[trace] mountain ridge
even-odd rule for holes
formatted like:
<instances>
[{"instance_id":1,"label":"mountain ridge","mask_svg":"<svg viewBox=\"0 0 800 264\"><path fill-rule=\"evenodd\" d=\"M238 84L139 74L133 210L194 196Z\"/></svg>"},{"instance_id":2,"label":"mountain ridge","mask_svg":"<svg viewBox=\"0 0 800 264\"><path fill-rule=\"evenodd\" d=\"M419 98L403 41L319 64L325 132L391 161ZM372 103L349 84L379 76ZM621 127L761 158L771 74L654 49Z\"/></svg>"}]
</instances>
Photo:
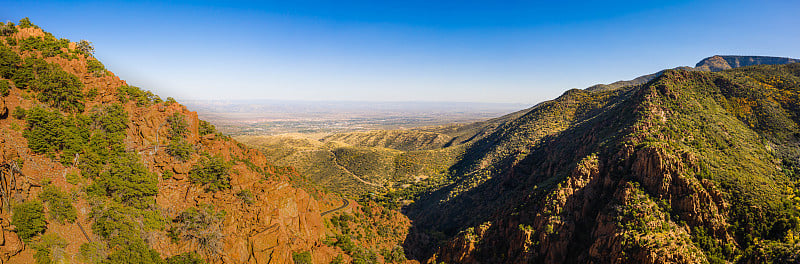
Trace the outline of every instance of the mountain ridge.
<instances>
[{"instance_id":1,"label":"mountain ridge","mask_svg":"<svg viewBox=\"0 0 800 264\"><path fill-rule=\"evenodd\" d=\"M679 69L705 71L718 71L740 67L756 65L770 65L796 63L800 60L786 57L754 56L728 55L715 55L703 59L696 64L694 68L686 66L677 67L672 69ZM661 75L666 70L663 70L656 73L640 76L631 80L625 81L619 81L609 84L599 84L588 87L584 90L593 91L615 89L626 86L642 84L647 82Z\"/></svg>"}]
</instances>

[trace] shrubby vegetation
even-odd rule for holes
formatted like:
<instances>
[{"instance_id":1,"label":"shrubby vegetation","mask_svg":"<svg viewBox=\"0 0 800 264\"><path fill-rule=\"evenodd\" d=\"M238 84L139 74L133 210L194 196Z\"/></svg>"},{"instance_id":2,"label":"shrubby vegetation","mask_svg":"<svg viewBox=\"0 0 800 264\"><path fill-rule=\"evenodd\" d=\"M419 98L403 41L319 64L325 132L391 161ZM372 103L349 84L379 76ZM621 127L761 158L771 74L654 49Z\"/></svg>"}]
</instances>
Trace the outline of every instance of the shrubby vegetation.
<instances>
[{"instance_id":1,"label":"shrubby vegetation","mask_svg":"<svg viewBox=\"0 0 800 264\"><path fill-rule=\"evenodd\" d=\"M294 264L313 264L312 254L308 251L304 251L302 252L293 252L292 254L292 258L294 262Z\"/></svg>"},{"instance_id":2,"label":"shrubby vegetation","mask_svg":"<svg viewBox=\"0 0 800 264\"><path fill-rule=\"evenodd\" d=\"M125 85L117 88L117 97L120 102L125 103L129 101L135 101L137 105L141 107L150 105L154 103L160 103L161 101L160 97L152 93L151 91L143 90L141 88L134 86ZM96 67L102 67L102 63L100 65ZM105 71L103 67L103 72Z\"/></svg>"},{"instance_id":3,"label":"shrubby vegetation","mask_svg":"<svg viewBox=\"0 0 800 264\"><path fill-rule=\"evenodd\" d=\"M19 65L22 61L17 53L5 46L0 46L0 77L7 79L11 79L15 74Z\"/></svg>"},{"instance_id":4,"label":"shrubby vegetation","mask_svg":"<svg viewBox=\"0 0 800 264\"><path fill-rule=\"evenodd\" d=\"M255 197L251 191L247 189L243 189L236 194L238 198L240 198L245 204L252 205L254 202Z\"/></svg>"},{"instance_id":5,"label":"shrubby vegetation","mask_svg":"<svg viewBox=\"0 0 800 264\"><path fill-rule=\"evenodd\" d=\"M107 250L105 246L102 242L94 241L96 242L88 242L81 245L79 250L80 256L80 260L87 263L95 264L99 263L104 260L107 256Z\"/></svg>"},{"instance_id":6,"label":"shrubby vegetation","mask_svg":"<svg viewBox=\"0 0 800 264\"><path fill-rule=\"evenodd\" d=\"M19 43L20 49L24 51L40 51L43 57L52 57L60 55L64 53L62 49L68 49L70 43L68 39L56 39L52 34L46 33L45 37L30 37L22 39Z\"/></svg>"},{"instance_id":7,"label":"shrubby vegetation","mask_svg":"<svg viewBox=\"0 0 800 264\"><path fill-rule=\"evenodd\" d=\"M161 264L165 263L158 252L148 246L145 242L140 239L134 240L114 251L104 260L100 263L107 264Z\"/></svg>"},{"instance_id":8,"label":"shrubby vegetation","mask_svg":"<svg viewBox=\"0 0 800 264\"><path fill-rule=\"evenodd\" d=\"M188 159L193 149L192 145L186 140L186 136L188 133L188 124L184 116L179 113L175 113L166 120L169 125L168 137L171 141L167 147L167 152L174 157L178 158L179 160L184 161Z\"/></svg>"},{"instance_id":9,"label":"shrubby vegetation","mask_svg":"<svg viewBox=\"0 0 800 264\"><path fill-rule=\"evenodd\" d=\"M229 175L228 174L230 168L230 164L225 161L222 157L205 154L198 163L195 164L189 174L189 180L194 184L205 186L206 191L216 192L216 191L229 189L231 188Z\"/></svg>"},{"instance_id":10,"label":"shrubby vegetation","mask_svg":"<svg viewBox=\"0 0 800 264\"><path fill-rule=\"evenodd\" d=\"M0 22L0 36L9 36L13 34L18 32L18 30L16 26L13 22L4 23Z\"/></svg>"},{"instance_id":11,"label":"shrubby vegetation","mask_svg":"<svg viewBox=\"0 0 800 264\"><path fill-rule=\"evenodd\" d=\"M84 107L83 83L75 76L64 71L59 65L48 63L42 59L36 58L26 58L22 64L17 68L12 78L16 87L23 89L30 88L38 93L37 98L38 100L63 111L72 112L79 112L83 111Z\"/></svg>"},{"instance_id":12,"label":"shrubby vegetation","mask_svg":"<svg viewBox=\"0 0 800 264\"><path fill-rule=\"evenodd\" d=\"M11 86L8 80L0 80L0 97L3 97L8 96L10 92Z\"/></svg>"},{"instance_id":13,"label":"shrubby vegetation","mask_svg":"<svg viewBox=\"0 0 800 264\"><path fill-rule=\"evenodd\" d=\"M223 211L215 211L213 205L200 205L202 206L189 208L177 216L173 221L172 225L167 234L172 238L173 242L184 241L194 241L198 244L199 248L209 256L218 256L222 251L222 229L221 225L224 219L226 213Z\"/></svg>"},{"instance_id":14,"label":"shrubby vegetation","mask_svg":"<svg viewBox=\"0 0 800 264\"><path fill-rule=\"evenodd\" d=\"M167 258L166 260L166 264L205 264L206 262L195 252L188 252L180 254Z\"/></svg>"},{"instance_id":15,"label":"shrubby vegetation","mask_svg":"<svg viewBox=\"0 0 800 264\"><path fill-rule=\"evenodd\" d=\"M106 74L106 70L104 66L99 60L95 59L89 59L91 60L87 60L87 71L92 74L96 77L104 76Z\"/></svg>"},{"instance_id":16,"label":"shrubby vegetation","mask_svg":"<svg viewBox=\"0 0 800 264\"><path fill-rule=\"evenodd\" d=\"M81 40L77 43L76 52L80 53L85 56L91 56L95 51L94 47L92 43L86 40Z\"/></svg>"},{"instance_id":17,"label":"shrubby vegetation","mask_svg":"<svg viewBox=\"0 0 800 264\"><path fill-rule=\"evenodd\" d=\"M28 17L24 17L26 18L22 18L19 22L19 27L24 29L25 28L39 28L39 27L33 24Z\"/></svg>"},{"instance_id":18,"label":"shrubby vegetation","mask_svg":"<svg viewBox=\"0 0 800 264\"><path fill-rule=\"evenodd\" d=\"M13 114L14 118L24 118L28 124L23 134L28 141L29 148L36 153L48 153L52 154L61 151L61 162L65 165L77 164L84 174L91 177L98 176L102 171L105 164L110 156L124 152L123 140L127 126L127 115L120 105L115 104L100 110L94 110L88 117L80 114L65 116L55 110L51 111L40 107L34 107L27 111L20 108L15 110Z\"/></svg>"},{"instance_id":19,"label":"shrubby vegetation","mask_svg":"<svg viewBox=\"0 0 800 264\"><path fill-rule=\"evenodd\" d=\"M96 235L100 236L108 243L108 247L114 250L101 263L164 263L157 252L149 247L142 237L143 232L148 231L147 219L145 215L146 211L132 207L110 200L104 202L100 201L92 207L92 216L95 220L92 229Z\"/></svg>"},{"instance_id":20,"label":"shrubby vegetation","mask_svg":"<svg viewBox=\"0 0 800 264\"><path fill-rule=\"evenodd\" d=\"M199 133L202 137L203 136L210 134L215 134L216 132L214 125L204 120L199 120Z\"/></svg>"},{"instance_id":21,"label":"shrubby vegetation","mask_svg":"<svg viewBox=\"0 0 800 264\"><path fill-rule=\"evenodd\" d=\"M64 192L54 185L50 184L44 187L43 191L39 194L39 198L48 206L48 210L50 214L50 218L64 224L64 222L73 223L77 218L77 213L75 208L72 204L72 200L67 193Z\"/></svg>"},{"instance_id":22,"label":"shrubby vegetation","mask_svg":"<svg viewBox=\"0 0 800 264\"><path fill-rule=\"evenodd\" d=\"M21 203L13 207L12 224L16 227L15 232L24 240L28 240L37 235L46 232L46 224L43 204L39 201L29 201L27 202Z\"/></svg>"},{"instance_id":23,"label":"shrubby vegetation","mask_svg":"<svg viewBox=\"0 0 800 264\"><path fill-rule=\"evenodd\" d=\"M145 208L153 202L151 198L158 193L158 180L156 175L148 171L146 167L139 162L136 154L127 154L111 157L107 169L101 176L96 179L92 189L93 193L101 193L112 198L116 201L140 209Z\"/></svg>"},{"instance_id":24,"label":"shrubby vegetation","mask_svg":"<svg viewBox=\"0 0 800 264\"><path fill-rule=\"evenodd\" d=\"M68 245L67 241L56 234L49 233L42 236L38 242L32 244L32 248L36 251L34 258L37 264L44 264L59 263L66 259L64 248Z\"/></svg>"}]
</instances>

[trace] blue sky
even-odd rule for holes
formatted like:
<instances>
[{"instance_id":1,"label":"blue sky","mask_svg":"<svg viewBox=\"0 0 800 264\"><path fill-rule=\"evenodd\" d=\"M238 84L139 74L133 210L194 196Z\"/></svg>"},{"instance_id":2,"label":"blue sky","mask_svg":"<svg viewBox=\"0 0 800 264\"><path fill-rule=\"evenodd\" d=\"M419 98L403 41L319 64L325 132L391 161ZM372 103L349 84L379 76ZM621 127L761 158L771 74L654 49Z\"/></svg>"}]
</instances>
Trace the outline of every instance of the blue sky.
<instances>
[{"instance_id":1,"label":"blue sky","mask_svg":"<svg viewBox=\"0 0 800 264\"><path fill-rule=\"evenodd\" d=\"M800 57L800 1L415 1L147 1L0 1L0 19L14 21L26 16L46 30L74 41L85 39L94 42L97 57L112 71L134 85L180 99L241 99L506 102L532 104L556 97L568 89L632 78L667 68L694 64L703 58L717 54L756 55Z\"/></svg>"}]
</instances>

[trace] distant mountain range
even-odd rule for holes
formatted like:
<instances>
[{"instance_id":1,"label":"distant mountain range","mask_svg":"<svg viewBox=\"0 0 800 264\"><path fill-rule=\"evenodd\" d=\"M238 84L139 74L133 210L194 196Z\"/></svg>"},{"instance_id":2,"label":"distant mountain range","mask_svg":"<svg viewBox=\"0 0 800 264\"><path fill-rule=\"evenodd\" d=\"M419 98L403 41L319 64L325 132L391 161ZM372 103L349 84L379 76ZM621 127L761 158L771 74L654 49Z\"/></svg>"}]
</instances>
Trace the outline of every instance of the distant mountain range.
<instances>
[{"instance_id":1,"label":"distant mountain range","mask_svg":"<svg viewBox=\"0 0 800 264\"><path fill-rule=\"evenodd\" d=\"M704 59L697 63L694 68L686 66L675 68L678 69L715 72L740 67L756 65L774 65L794 63L800 62L800 60L796 59L780 57L756 56L715 55ZM660 72L641 76L631 80L623 81L619 81L609 84L598 84L589 87L585 90L592 91L615 89L626 86L642 84L652 80L665 71L658 71Z\"/></svg>"}]
</instances>

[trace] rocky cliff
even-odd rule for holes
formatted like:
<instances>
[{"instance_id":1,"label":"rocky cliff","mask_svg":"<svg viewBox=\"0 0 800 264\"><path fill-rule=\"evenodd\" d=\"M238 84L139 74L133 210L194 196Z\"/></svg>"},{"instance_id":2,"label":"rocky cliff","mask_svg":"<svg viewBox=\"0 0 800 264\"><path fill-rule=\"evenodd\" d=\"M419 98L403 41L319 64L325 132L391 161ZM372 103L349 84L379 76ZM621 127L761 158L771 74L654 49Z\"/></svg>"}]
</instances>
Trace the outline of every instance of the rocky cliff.
<instances>
[{"instance_id":1,"label":"rocky cliff","mask_svg":"<svg viewBox=\"0 0 800 264\"><path fill-rule=\"evenodd\" d=\"M368 260L378 262L403 262L402 251L397 251L409 224L408 219L396 212L383 209L378 205L363 206L322 190L290 167L279 167L269 164L263 154L214 131L212 126L170 98L163 100L151 93L129 85L106 69L92 55L87 42L76 43L56 38L25 19L18 24L0 24L0 123L0 176L2 199L0 218L0 263L184 263L189 260L213 263L284 263Z\"/></svg>"}]
</instances>

